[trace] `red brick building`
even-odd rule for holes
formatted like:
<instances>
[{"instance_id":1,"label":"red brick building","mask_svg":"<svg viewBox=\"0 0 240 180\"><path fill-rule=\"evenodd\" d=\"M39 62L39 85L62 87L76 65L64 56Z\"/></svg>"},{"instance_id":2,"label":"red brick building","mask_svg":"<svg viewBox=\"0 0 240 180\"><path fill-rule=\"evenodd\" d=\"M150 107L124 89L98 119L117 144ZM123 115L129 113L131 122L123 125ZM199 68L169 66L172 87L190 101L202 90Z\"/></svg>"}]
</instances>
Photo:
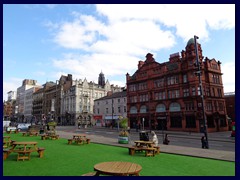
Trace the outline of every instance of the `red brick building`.
<instances>
[{"instance_id":1,"label":"red brick building","mask_svg":"<svg viewBox=\"0 0 240 180\"><path fill-rule=\"evenodd\" d=\"M235 121L235 92L231 92L233 93L225 93L224 95L226 106L227 114L231 121Z\"/></svg>"},{"instance_id":2,"label":"red brick building","mask_svg":"<svg viewBox=\"0 0 240 180\"><path fill-rule=\"evenodd\" d=\"M145 61L139 61L138 68L135 73L131 76L127 73L126 75L127 89L127 109L128 117L130 120L130 127L133 128L138 124L142 125L144 122L144 129L150 129L182 131L202 132L204 123L203 119L202 103L200 95L199 81L196 75L196 65L195 67L196 58L194 42L193 38L188 41L186 48L181 52L181 56L177 53L170 55L169 61L161 63L156 62L152 54L148 53ZM214 59L203 58L201 44L197 44L198 48L199 60L201 70L201 74L204 98L205 105L204 103L208 132L223 131L228 131L228 126L222 81L221 62Z\"/></svg>"}]
</instances>

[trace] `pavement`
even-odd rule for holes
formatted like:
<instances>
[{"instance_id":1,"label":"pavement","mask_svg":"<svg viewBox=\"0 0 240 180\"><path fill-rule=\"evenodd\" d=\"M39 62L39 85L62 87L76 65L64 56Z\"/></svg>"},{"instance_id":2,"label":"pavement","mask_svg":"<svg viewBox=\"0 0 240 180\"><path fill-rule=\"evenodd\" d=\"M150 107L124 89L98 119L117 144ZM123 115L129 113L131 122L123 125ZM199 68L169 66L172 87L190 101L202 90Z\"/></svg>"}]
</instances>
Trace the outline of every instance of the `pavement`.
<instances>
[{"instance_id":1,"label":"pavement","mask_svg":"<svg viewBox=\"0 0 240 180\"><path fill-rule=\"evenodd\" d=\"M220 160L226 161L235 162L235 150L234 152L230 151L217 150L207 149L188 147L172 145L171 144L167 145L160 144L160 152L165 153L173 154L190 156L194 157L205 158ZM129 147L133 145L133 141L128 144L120 144L118 143L118 139L115 138L117 137L107 137L99 135L90 134L86 135L91 139L91 142L101 144L116 146L123 147ZM57 126L56 131L57 129L57 134L62 138L70 139L74 133L81 133L81 130L74 126ZM197 136L201 137L201 133L180 132L176 132L170 131L167 133L173 135L178 135L183 136L187 134L191 134L191 136ZM213 139L218 140L221 135L223 136L225 132L221 132L217 133L212 133L208 135ZM234 141L231 139L226 139L226 141Z\"/></svg>"}]
</instances>

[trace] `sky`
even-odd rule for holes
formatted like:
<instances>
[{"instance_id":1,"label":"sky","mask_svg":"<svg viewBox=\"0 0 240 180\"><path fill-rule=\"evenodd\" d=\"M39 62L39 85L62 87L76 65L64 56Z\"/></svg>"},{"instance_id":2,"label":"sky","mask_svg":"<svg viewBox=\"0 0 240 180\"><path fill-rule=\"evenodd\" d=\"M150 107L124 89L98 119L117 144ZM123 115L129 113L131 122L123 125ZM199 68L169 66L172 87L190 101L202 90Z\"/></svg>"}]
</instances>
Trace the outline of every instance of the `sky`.
<instances>
[{"instance_id":1,"label":"sky","mask_svg":"<svg viewBox=\"0 0 240 180\"><path fill-rule=\"evenodd\" d=\"M115 4L44 4L3 4L3 100L7 100L7 92L11 91L15 91L21 86L24 79L35 79L40 86L48 81L56 82L63 75L72 74L73 79L87 79L88 82L93 81L97 84L99 74L103 72L107 80L112 84L120 86L126 86L126 73L133 75L137 69L138 61L145 60L146 53L152 53L156 61L160 63L168 61L171 54L184 50L189 39L197 35L199 38L197 42L201 44L203 56L211 59L214 58L222 63L221 66L223 77L224 92L235 92L235 4L229 4Z\"/></svg>"}]
</instances>

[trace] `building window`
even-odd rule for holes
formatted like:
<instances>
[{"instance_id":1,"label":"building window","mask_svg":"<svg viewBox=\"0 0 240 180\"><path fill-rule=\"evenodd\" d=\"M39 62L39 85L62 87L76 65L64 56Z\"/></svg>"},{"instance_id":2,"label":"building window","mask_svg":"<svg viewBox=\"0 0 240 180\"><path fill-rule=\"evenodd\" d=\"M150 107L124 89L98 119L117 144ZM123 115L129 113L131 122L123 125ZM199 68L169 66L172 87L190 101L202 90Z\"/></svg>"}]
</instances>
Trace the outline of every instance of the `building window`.
<instances>
[{"instance_id":1,"label":"building window","mask_svg":"<svg viewBox=\"0 0 240 180\"><path fill-rule=\"evenodd\" d=\"M222 97L222 92L220 88L217 89L218 95L218 97Z\"/></svg>"},{"instance_id":2,"label":"building window","mask_svg":"<svg viewBox=\"0 0 240 180\"><path fill-rule=\"evenodd\" d=\"M137 90L146 90L147 88L147 83L139 83L138 87L140 88Z\"/></svg>"},{"instance_id":3,"label":"building window","mask_svg":"<svg viewBox=\"0 0 240 180\"><path fill-rule=\"evenodd\" d=\"M144 105L140 107L140 113L146 113L147 111L147 107Z\"/></svg>"},{"instance_id":4,"label":"building window","mask_svg":"<svg viewBox=\"0 0 240 180\"><path fill-rule=\"evenodd\" d=\"M156 80L154 82L154 88L157 88L164 87L164 78Z\"/></svg>"},{"instance_id":5,"label":"building window","mask_svg":"<svg viewBox=\"0 0 240 180\"><path fill-rule=\"evenodd\" d=\"M213 116L207 116L207 126L210 128L214 128L215 127L214 123Z\"/></svg>"},{"instance_id":6,"label":"building window","mask_svg":"<svg viewBox=\"0 0 240 180\"><path fill-rule=\"evenodd\" d=\"M206 92L206 96L208 96L209 98L210 94L210 88L208 87L205 88L206 90L205 94Z\"/></svg>"},{"instance_id":7,"label":"building window","mask_svg":"<svg viewBox=\"0 0 240 180\"><path fill-rule=\"evenodd\" d=\"M133 85L129 85L129 91L132 91L130 92L135 91L136 91L136 85L135 84Z\"/></svg>"},{"instance_id":8,"label":"building window","mask_svg":"<svg viewBox=\"0 0 240 180\"><path fill-rule=\"evenodd\" d=\"M121 113L121 109L122 108L118 107L118 113Z\"/></svg>"},{"instance_id":9,"label":"building window","mask_svg":"<svg viewBox=\"0 0 240 180\"><path fill-rule=\"evenodd\" d=\"M194 103L192 102L186 102L185 105L185 110L188 111L193 111L194 109Z\"/></svg>"},{"instance_id":10,"label":"building window","mask_svg":"<svg viewBox=\"0 0 240 180\"><path fill-rule=\"evenodd\" d=\"M171 90L173 91L168 91L168 98L170 99L174 98L178 98L179 96L179 90Z\"/></svg>"},{"instance_id":11,"label":"building window","mask_svg":"<svg viewBox=\"0 0 240 180\"><path fill-rule=\"evenodd\" d=\"M170 119L171 127L174 128L182 128L182 117L178 116L171 116Z\"/></svg>"},{"instance_id":12,"label":"building window","mask_svg":"<svg viewBox=\"0 0 240 180\"><path fill-rule=\"evenodd\" d=\"M188 82L187 78L187 74L184 74L183 77L183 83L187 83Z\"/></svg>"},{"instance_id":13,"label":"building window","mask_svg":"<svg viewBox=\"0 0 240 180\"><path fill-rule=\"evenodd\" d=\"M100 110L98 109L97 108L97 113L100 114Z\"/></svg>"},{"instance_id":14,"label":"building window","mask_svg":"<svg viewBox=\"0 0 240 180\"><path fill-rule=\"evenodd\" d=\"M188 97L189 95L189 89L183 89L183 95L184 97Z\"/></svg>"},{"instance_id":15,"label":"building window","mask_svg":"<svg viewBox=\"0 0 240 180\"><path fill-rule=\"evenodd\" d=\"M216 89L212 88L212 94L214 98L215 96L215 90Z\"/></svg>"},{"instance_id":16,"label":"building window","mask_svg":"<svg viewBox=\"0 0 240 180\"><path fill-rule=\"evenodd\" d=\"M166 99L166 93L164 92L158 92L156 93L155 94L155 100L162 100Z\"/></svg>"},{"instance_id":17,"label":"building window","mask_svg":"<svg viewBox=\"0 0 240 180\"><path fill-rule=\"evenodd\" d=\"M164 104L158 104L156 108L156 112L166 112L166 108Z\"/></svg>"},{"instance_id":18,"label":"building window","mask_svg":"<svg viewBox=\"0 0 240 180\"><path fill-rule=\"evenodd\" d=\"M108 108L106 108L106 114L110 113L108 112Z\"/></svg>"},{"instance_id":19,"label":"building window","mask_svg":"<svg viewBox=\"0 0 240 180\"><path fill-rule=\"evenodd\" d=\"M170 112L174 112L182 110L181 109L181 107L179 103L174 102L170 104L169 108Z\"/></svg>"},{"instance_id":20,"label":"building window","mask_svg":"<svg viewBox=\"0 0 240 180\"><path fill-rule=\"evenodd\" d=\"M118 99L118 103L120 103L120 99Z\"/></svg>"},{"instance_id":21,"label":"building window","mask_svg":"<svg viewBox=\"0 0 240 180\"><path fill-rule=\"evenodd\" d=\"M136 103L137 101L137 96L134 96L130 97L130 103Z\"/></svg>"},{"instance_id":22,"label":"building window","mask_svg":"<svg viewBox=\"0 0 240 180\"><path fill-rule=\"evenodd\" d=\"M192 96L195 96L196 95L196 91L195 87L192 87Z\"/></svg>"},{"instance_id":23,"label":"building window","mask_svg":"<svg viewBox=\"0 0 240 180\"><path fill-rule=\"evenodd\" d=\"M179 79L178 76L171 76L173 77L168 77L167 80L167 84L169 85L178 84L179 83Z\"/></svg>"},{"instance_id":24,"label":"building window","mask_svg":"<svg viewBox=\"0 0 240 180\"><path fill-rule=\"evenodd\" d=\"M130 114L136 114L137 112L137 108L134 106L133 105L130 109Z\"/></svg>"},{"instance_id":25,"label":"building window","mask_svg":"<svg viewBox=\"0 0 240 180\"><path fill-rule=\"evenodd\" d=\"M223 111L224 109L223 102L218 102L218 105L219 111Z\"/></svg>"},{"instance_id":26,"label":"building window","mask_svg":"<svg viewBox=\"0 0 240 180\"><path fill-rule=\"evenodd\" d=\"M213 73L212 78L212 82L216 84L220 84L220 79L219 75L214 75Z\"/></svg>"},{"instance_id":27,"label":"building window","mask_svg":"<svg viewBox=\"0 0 240 180\"><path fill-rule=\"evenodd\" d=\"M196 128L196 123L195 116L187 116L186 114L186 128Z\"/></svg>"},{"instance_id":28,"label":"building window","mask_svg":"<svg viewBox=\"0 0 240 180\"><path fill-rule=\"evenodd\" d=\"M126 113L126 106L124 106L124 113Z\"/></svg>"},{"instance_id":29,"label":"building window","mask_svg":"<svg viewBox=\"0 0 240 180\"><path fill-rule=\"evenodd\" d=\"M143 94L145 95L141 95L140 94L139 99L140 102L144 102L148 101L148 94Z\"/></svg>"},{"instance_id":30,"label":"building window","mask_svg":"<svg viewBox=\"0 0 240 180\"><path fill-rule=\"evenodd\" d=\"M206 102L206 111L212 111L212 103L210 102Z\"/></svg>"}]
</instances>

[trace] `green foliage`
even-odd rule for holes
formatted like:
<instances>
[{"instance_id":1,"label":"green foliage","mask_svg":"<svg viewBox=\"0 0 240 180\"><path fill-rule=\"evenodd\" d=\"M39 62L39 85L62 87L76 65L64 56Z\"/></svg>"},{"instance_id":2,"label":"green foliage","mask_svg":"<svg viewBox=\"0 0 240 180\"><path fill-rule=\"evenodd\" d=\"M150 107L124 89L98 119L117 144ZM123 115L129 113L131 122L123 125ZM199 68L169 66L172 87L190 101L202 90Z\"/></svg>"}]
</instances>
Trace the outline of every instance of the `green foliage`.
<instances>
[{"instance_id":1,"label":"green foliage","mask_svg":"<svg viewBox=\"0 0 240 180\"><path fill-rule=\"evenodd\" d=\"M48 122L48 125L51 126L56 126L57 124L57 123L53 121L54 122Z\"/></svg>"},{"instance_id":2,"label":"green foliage","mask_svg":"<svg viewBox=\"0 0 240 180\"><path fill-rule=\"evenodd\" d=\"M128 137L129 133L127 132L128 124L128 118L122 118L119 123L121 128L124 128L122 129L124 130L120 131L119 136L126 137Z\"/></svg>"},{"instance_id":3,"label":"green foliage","mask_svg":"<svg viewBox=\"0 0 240 180\"><path fill-rule=\"evenodd\" d=\"M128 118L124 118L122 119L121 119L119 123L121 125L119 126L126 130L128 127Z\"/></svg>"}]
</instances>

